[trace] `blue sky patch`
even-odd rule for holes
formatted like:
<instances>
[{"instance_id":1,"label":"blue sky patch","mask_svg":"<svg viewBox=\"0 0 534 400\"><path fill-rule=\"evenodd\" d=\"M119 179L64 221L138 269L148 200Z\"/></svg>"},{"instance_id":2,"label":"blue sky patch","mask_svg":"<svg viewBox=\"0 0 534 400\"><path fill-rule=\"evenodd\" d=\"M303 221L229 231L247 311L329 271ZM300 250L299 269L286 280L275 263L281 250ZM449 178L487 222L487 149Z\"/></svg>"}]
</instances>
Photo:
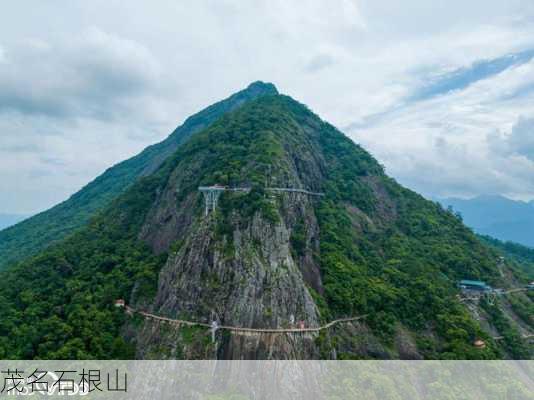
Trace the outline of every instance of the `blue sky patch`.
<instances>
[{"instance_id":1,"label":"blue sky patch","mask_svg":"<svg viewBox=\"0 0 534 400\"><path fill-rule=\"evenodd\" d=\"M513 66L521 65L530 61L534 56L534 49L530 49L517 53L511 54L488 60L481 60L474 63L468 67L461 68L451 72L443 74L432 80L415 91L407 100L410 102L426 100L452 91L464 89L472 84L476 82L498 74Z\"/></svg>"}]
</instances>

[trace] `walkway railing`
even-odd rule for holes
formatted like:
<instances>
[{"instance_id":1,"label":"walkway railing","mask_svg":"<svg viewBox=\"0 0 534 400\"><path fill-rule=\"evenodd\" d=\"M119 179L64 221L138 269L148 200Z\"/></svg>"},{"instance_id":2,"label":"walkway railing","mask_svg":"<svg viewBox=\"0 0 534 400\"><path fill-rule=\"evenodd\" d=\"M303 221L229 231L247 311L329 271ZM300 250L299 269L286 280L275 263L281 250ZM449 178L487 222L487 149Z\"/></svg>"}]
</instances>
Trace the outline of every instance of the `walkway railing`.
<instances>
[{"instance_id":1,"label":"walkway railing","mask_svg":"<svg viewBox=\"0 0 534 400\"><path fill-rule=\"evenodd\" d=\"M297 328L252 328L223 325L217 325L215 326L217 330L225 330L239 332L264 333L293 333L316 332L330 328L336 324L357 321L365 318L369 315L361 315L357 316L337 319L319 327ZM198 326L214 329L214 324L199 322L177 319L173 319L156 315L146 312L137 310L129 306L125 306L126 311L131 314L138 314L148 319L170 323L175 325Z\"/></svg>"}]
</instances>

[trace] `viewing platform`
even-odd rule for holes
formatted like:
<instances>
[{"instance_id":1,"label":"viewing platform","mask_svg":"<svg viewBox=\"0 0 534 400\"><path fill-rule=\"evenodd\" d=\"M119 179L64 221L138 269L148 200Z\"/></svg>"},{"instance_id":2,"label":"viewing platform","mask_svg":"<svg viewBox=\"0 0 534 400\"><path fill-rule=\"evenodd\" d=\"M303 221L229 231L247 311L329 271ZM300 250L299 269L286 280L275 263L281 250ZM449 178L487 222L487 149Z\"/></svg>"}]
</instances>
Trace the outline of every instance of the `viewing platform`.
<instances>
[{"instance_id":1,"label":"viewing platform","mask_svg":"<svg viewBox=\"0 0 534 400\"><path fill-rule=\"evenodd\" d=\"M216 184L212 186L199 186L198 190L203 193L205 201L205 215L207 216L210 212L215 210L217 206L218 200L220 196L224 191L245 192L250 192L252 187L236 187L232 188L225 186ZM305 189L297 188L288 188L272 187L268 187L264 189L272 192L281 192L298 193L307 195L312 196L324 196L324 193L318 192L309 191Z\"/></svg>"}]
</instances>

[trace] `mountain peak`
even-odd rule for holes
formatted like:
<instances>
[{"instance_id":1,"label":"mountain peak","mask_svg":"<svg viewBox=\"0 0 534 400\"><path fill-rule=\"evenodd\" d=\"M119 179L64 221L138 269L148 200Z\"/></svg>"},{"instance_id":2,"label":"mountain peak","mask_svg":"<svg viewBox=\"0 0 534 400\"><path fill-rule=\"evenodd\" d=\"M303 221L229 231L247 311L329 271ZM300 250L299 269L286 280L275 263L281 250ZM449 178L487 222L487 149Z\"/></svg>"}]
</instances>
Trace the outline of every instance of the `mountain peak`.
<instances>
[{"instance_id":1,"label":"mountain peak","mask_svg":"<svg viewBox=\"0 0 534 400\"><path fill-rule=\"evenodd\" d=\"M183 124L177 127L166 139L161 142L150 146L137 155L112 167L70 198L51 209L26 220L0 232L0 270L9 264L15 262L48 246L51 242L60 240L69 233L88 222L90 217L106 206L112 200L139 178L153 173L184 142L192 135L208 127L222 116L236 110L247 103L261 97L278 95L278 91L273 84L256 80L243 89L218 102L207 107L186 119ZM40 232L28 236L27 231Z\"/></svg>"},{"instance_id":2,"label":"mountain peak","mask_svg":"<svg viewBox=\"0 0 534 400\"><path fill-rule=\"evenodd\" d=\"M276 87L273 83L260 81L255 81L251 83L250 83L244 91L250 92L254 92L255 94L274 95L279 94L279 93Z\"/></svg>"},{"instance_id":3,"label":"mountain peak","mask_svg":"<svg viewBox=\"0 0 534 400\"><path fill-rule=\"evenodd\" d=\"M460 219L388 178L379 163L366 151L299 102L277 92L273 84L257 82L187 119L169 140L148 149L146 155L100 179L97 194L114 200L103 205L89 223L53 246L7 270L0 281L0 331L0 354L4 359L54 358L250 359L457 358L489 359L509 355L518 359L530 356L512 325L504 325L500 308L480 300L490 331L485 333L473 315L459 303L457 282L462 279L482 280L496 288L509 288L522 280L468 229ZM113 304L123 298L131 308L157 319L125 318ZM135 169L136 175L118 189L110 185ZM188 321L192 326L158 324L161 319ZM20 237L20 243L43 233L34 229ZM473 346L478 337L488 343L484 349ZM85 329L87 321L96 321L99 329ZM78 207L72 217L76 222L85 209ZM76 199L97 198L87 191ZM503 335L504 341L492 341L491 334ZM65 226L64 218L52 225ZM215 322L220 329L207 331ZM203 187L217 185L211 192ZM49 337L65 338L50 342Z\"/></svg>"}]
</instances>

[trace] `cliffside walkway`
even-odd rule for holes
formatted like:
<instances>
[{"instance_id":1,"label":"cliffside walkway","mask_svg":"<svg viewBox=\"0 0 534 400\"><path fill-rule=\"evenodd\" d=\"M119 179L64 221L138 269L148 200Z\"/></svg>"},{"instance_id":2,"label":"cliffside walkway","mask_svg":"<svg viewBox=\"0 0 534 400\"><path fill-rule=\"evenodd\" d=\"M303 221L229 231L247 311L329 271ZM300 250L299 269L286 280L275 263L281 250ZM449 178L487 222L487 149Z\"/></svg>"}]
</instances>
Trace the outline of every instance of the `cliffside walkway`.
<instances>
[{"instance_id":1,"label":"cliffside walkway","mask_svg":"<svg viewBox=\"0 0 534 400\"><path fill-rule=\"evenodd\" d=\"M200 192L204 194L205 206L205 215L208 216L208 214L216 209L219 197L225 191L244 192L248 192L252 189L249 187L228 187L220 185L215 185L211 186L199 186L198 189ZM273 192L285 192L300 193L305 194L311 196L324 196L324 193L308 191L308 190L297 188L288 188L270 187L266 187L265 190Z\"/></svg>"},{"instance_id":2,"label":"cliffside walkway","mask_svg":"<svg viewBox=\"0 0 534 400\"><path fill-rule=\"evenodd\" d=\"M520 336L522 337L520 338L525 339L534 338L534 334L525 334ZM495 340L500 340L504 339L504 336L497 336L492 338Z\"/></svg>"},{"instance_id":3,"label":"cliffside walkway","mask_svg":"<svg viewBox=\"0 0 534 400\"><path fill-rule=\"evenodd\" d=\"M297 328L251 328L222 325L213 326L212 324L207 323L168 318L142 311L137 310L125 305L126 312L133 314L138 314L148 319L169 323L174 325L199 326L214 329L214 327L218 330L227 330L236 332L257 333L295 333L318 332L322 330L328 329L337 324L356 321L366 318L369 315L364 315L337 319L319 327Z\"/></svg>"},{"instance_id":4,"label":"cliffside walkway","mask_svg":"<svg viewBox=\"0 0 534 400\"><path fill-rule=\"evenodd\" d=\"M137 314L143 316L145 319L164 322L179 327L180 325L191 326L198 326L210 329L214 335L215 330L225 330L243 333L299 333L310 333L317 332L328 329L337 324L356 321L366 318L368 314L357 316L337 319L319 327L297 328L251 328L222 325L213 325L209 323L199 322L177 319L173 319L134 309L126 305L123 307L128 314ZM534 338L534 334L525 334L520 337L523 339L529 339ZM493 340L503 340L505 336L493 336Z\"/></svg>"},{"instance_id":5,"label":"cliffside walkway","mask_svg":"<svg viewBox=\"0 0 534 400\"><path fill-rule=\"evenodd\" d=\"M309 190L294 188L283 188L269 187L265 189L269 191L282 192L289 192L302 193L307 195L316 196L324 196L324 193L308 191Z\"/></svg>"},{"instance_id":6,"label":"cliffside walkway","mask_svg":"<svg viewBox=\"0 0 534 400\"><path fill-rule=\"evenodd\" d=\"M523 291L527 291L529 289L525 288L514 288L505 291L501 293L503 294L507 294L519 292Z\"/></svg>"}]
</instances>

